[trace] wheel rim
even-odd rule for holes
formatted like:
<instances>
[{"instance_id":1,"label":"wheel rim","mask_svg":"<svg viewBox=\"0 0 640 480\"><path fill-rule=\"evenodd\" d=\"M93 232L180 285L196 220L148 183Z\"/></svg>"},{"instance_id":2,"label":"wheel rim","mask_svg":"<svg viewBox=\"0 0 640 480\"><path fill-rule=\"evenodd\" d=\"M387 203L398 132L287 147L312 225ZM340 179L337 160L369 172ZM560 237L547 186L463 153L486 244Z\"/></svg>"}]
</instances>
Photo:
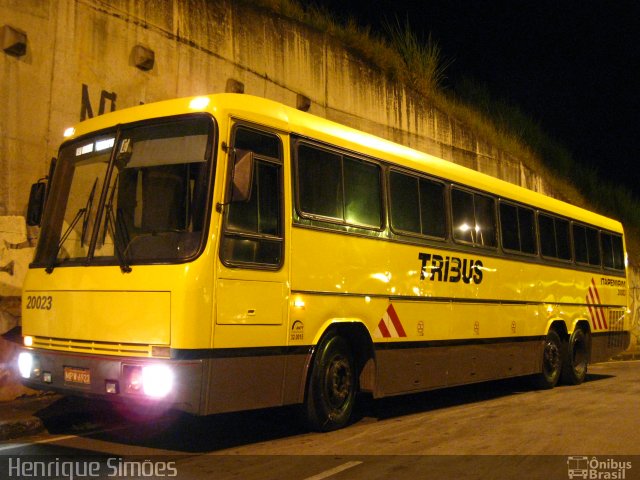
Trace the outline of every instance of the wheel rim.
<instances>
[{"instance_id":1,"label":"wheel rim","mask_svg":"<svg viewBox=\"0 0 640 480\"><path fill-rule=\"evenodd\" d=\"M544 351L544 372L547 377L551 379L557 375L559 371L561 363L561 354L559 346L554 342L550 340L547 340Z\"/></svg>"},{"instance_id":2,"label":"wheel rim","mask_svg":"<svg viewBox=\"0 0 640 480\"><path fill-rule=\"evenodd\" d=\"M348 359L342 355L336 355L331 361L326 371L325 384L326 399L333 410L340 410L348 401L351 395L352 387L353 383L351 367Z\"/></svg>"},{"instance_id":3,"label":"wheel rim","mask_svg":"<svg viewBox=\"0 0 640 480\"><path fill-rule=\"evenodd\" d=\"M586 343L585 339L580 336L575 338L574 343L572 350L572 365L576 374L581 375L585 372L587 364L587 352Z\"/></svg>"}]
</instances>

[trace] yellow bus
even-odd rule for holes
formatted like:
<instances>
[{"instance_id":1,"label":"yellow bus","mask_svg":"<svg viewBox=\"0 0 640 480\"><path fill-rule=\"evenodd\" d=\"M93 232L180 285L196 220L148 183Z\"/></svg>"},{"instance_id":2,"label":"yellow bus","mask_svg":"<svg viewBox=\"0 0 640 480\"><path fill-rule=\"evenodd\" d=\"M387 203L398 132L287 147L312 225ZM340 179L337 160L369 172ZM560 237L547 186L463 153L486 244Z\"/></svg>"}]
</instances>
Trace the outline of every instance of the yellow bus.
<instances>
[{"instance_id":1,"label":"yellow bus","mask_svg":"<svg viewBox=\"0 0 640 480\"><path fill-rule=\"evenodd\" d=\"M141 404L161 405L203 415L299 403L311 429L331 430L348 424L358 392L368 392L375 398L529 374L543 388L584 382L589 362L603 361L629 344L628 286L623 230L619 222L471 170L263 98L239 94L216 94L144 105L95 117L67 130L49 186L37 248L23 288L23 349L17 361L25 386Z\"/></svg>"}]
</instances>

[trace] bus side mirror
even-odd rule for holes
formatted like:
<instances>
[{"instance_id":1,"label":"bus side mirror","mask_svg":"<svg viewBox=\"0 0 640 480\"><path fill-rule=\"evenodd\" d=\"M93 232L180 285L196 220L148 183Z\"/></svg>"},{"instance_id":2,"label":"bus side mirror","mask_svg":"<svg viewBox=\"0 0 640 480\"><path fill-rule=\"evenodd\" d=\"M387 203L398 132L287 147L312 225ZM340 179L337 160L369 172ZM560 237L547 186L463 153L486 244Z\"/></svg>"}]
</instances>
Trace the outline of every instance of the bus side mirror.
<instances>
[{"instance_id":1,"label":"bus side mirror","mask_svg":"<svg viewBox=\"0 0 640 480\"><path fill-rule=\"evenodd\" d=\"M254 166L254 156L252 151L238 149L234 149L234 161L232 175L232 185L230 202L246 202L250 199L252 190Z\"/></svg>"},{"instance_id":2,"label":"bus side mirror","mask_svg":"<svg viewBox=\"0 0 640 480\"><path fill-rule=\"evenodd\" d=\"M26 222L28 226L40 226L45 204L47 199L48 191L48 183L53 177L57 160L56 158L52 158L50 163L48 176L39 180L31 186L27 210Z\"/></svg>"},{"instance_id":3,"label":"bus side mirror","mask_svg":"<svg viewBox=\"0 0 640 480\"><path fill-rule=\"evenodd\" d=\"M46 192L47 184L43 181L39 181L31 186L27 211L26 223L30 226L39 226L41 222L46 196Z\"/></svg>"}]
</instances>

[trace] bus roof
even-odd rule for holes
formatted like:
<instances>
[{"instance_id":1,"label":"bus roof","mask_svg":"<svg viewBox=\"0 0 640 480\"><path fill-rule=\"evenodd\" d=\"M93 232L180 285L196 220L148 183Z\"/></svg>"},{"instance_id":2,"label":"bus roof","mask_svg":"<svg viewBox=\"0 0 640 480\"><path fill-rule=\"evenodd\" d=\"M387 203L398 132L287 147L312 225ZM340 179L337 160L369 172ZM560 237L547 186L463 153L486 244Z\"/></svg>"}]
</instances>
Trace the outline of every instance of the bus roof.
<instances>
[{"instance_id":1,"label":"bus roof","mask_svg":"<svg viewBox=\"0 0 640 480\"><path fill-rule=\"evenodd\" d=\"M499 197L520 202L616 232L622 232L622 225L617 221L576 206L436 157L299 110L268 99L245 94L222 93L205 96L180 98L137 106L105 114L80 123L75 128L72 138L125 123L201 111L208 112L219 118L230 116L271 127L281 131L300 135L356 152L449 181L491 193Z\"/></svg>"}]
</instances>

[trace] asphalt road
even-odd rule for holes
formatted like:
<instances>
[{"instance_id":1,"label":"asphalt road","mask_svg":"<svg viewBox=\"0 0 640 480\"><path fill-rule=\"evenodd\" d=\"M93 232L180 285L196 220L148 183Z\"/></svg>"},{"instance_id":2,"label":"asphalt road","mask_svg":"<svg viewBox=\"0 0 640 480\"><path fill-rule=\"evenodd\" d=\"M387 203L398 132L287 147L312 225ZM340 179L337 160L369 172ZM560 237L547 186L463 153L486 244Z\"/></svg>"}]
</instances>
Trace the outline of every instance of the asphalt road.
<instances>
[{"instance_id":1,"label":"asphalt road","mask_svg":"<svg viewBox=\"0 0 640 480\"><path fill-rule=\"evenodd\" d=\"M377 401L363 398L355 422L343 430L322 434L305 432L297 425L294 409L276 409L200 418L171 412L155 419L133 419L106 407L67 398L50 407L56 415L46 415L48 433L0 444L0 478L71 478L99 478L262 479L312 480L452 478L515 478L566 479L571 472L575 478L640 478L640 361L594 364L584 385L541 391L532 389L526 379L493 382Z\"/></svg>"}]
</instances>

